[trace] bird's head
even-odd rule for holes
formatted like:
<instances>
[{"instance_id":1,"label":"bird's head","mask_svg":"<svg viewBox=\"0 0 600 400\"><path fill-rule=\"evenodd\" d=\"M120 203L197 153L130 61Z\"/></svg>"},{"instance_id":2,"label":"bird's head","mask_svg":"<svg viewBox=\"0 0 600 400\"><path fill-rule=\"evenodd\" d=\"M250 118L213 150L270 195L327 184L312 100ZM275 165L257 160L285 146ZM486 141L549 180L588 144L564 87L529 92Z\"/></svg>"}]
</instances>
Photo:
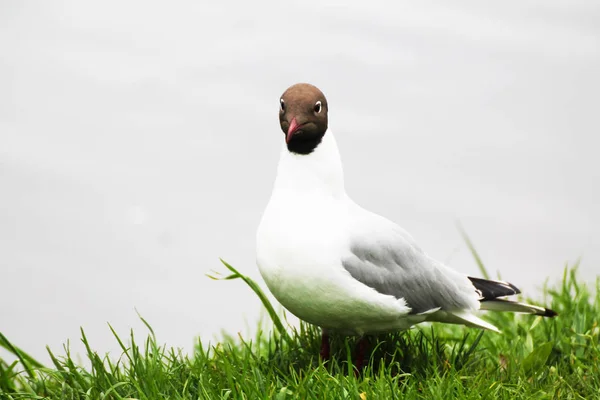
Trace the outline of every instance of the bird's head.
<instances>
[{"instance_id":1,"label":"bird's head","mask_svg":"<svg viewBox=\"0 0 600 400\"><path fill-rule=\"evenodd\" d=\"M289 151L299 154L309 154L318 146L326 132L328 127L328 106L327 101L323 93L316 87L310 84L304 83L298 83L288 88L283 94L280 99L280 105L279 116L281 129L285 135L285 140Z\"/></svg>"}]
</instances>

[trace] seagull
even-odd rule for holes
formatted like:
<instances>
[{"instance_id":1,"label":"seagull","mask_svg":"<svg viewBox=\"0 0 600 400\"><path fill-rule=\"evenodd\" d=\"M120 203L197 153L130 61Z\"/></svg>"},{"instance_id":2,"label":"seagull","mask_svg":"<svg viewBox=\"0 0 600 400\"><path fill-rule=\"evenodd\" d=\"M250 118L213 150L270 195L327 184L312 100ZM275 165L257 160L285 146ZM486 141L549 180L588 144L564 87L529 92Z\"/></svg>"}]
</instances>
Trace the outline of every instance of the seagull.
<instances>
[{"instance_id":1,"label":"seagull","mask_svg":"<svg viewBox=\"0 0 600 400\"><path fill-rule=\"evenodd\" d=\"M335 138L328 128L328 103L322 91L310 84L300 83L287 88L279 100L279 122L284 135L284 141L272 194L258 227L256 251L258 268L269 290L284 307L298 318L322 329L321 357L326 360L330 357L329 332L361 336L358 365L364 356L364 335L406 330L421 322L438 322L456 324L499 332L498 328L477 316L478 310L518 312L553 318L558 313L546 308L505 299L521 291L511 283L471 277L458 272L427 255L418 245L410 234L393 222L358 205L345 192L342 165Z\"/></svg>"}]
</instances>

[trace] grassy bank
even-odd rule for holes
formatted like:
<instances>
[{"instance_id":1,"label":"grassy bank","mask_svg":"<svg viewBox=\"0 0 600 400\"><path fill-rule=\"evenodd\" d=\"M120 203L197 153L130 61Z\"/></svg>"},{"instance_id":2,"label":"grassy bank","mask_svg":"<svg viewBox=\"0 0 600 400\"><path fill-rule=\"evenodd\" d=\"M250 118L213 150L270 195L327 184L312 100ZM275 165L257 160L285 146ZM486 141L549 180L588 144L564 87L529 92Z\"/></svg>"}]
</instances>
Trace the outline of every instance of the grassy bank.
<instances>
[{"instance_id":1,"label":"grassy bank","mask_svg":"<svg viewBox=\"0 0 600 400\"><path fill-rule=\"evenodd\" d=\"M0 399L122 399L127 398L146 399L287 398L318 399L385 399L404 398L513 399L518 398L587 399L600 398L600 280L592 294L587 286L577 283L576 269L566 269L562 282L545 290L546 303L560 314L555 319L507 314L488 314L486 318L504 331L501 335L462 327L438 324L414 329L404 333L384 335L370 340L373 355L370 364L356 377L351 360L355 342L354 338L332 337L333 359L325 364L319 360L320 331L312 326L302 325L296 330L290 328L280 319L255 283L230 267L229 279L243 278L263 301L273 321L272 333L258 333L256 337L227 339L215 346L198 345L195 353L190 355L160 344L149 326L149 337L120 336L113 332L124 352L120 359L109 359L95 352L82 330L81 335L92 368L78 367L70 354L51 354L53 365L44 366L30 357L7 338L0 334L0 345L16 355L20 361L10 364L0 359Z\"/></svg>"}]
</instances>

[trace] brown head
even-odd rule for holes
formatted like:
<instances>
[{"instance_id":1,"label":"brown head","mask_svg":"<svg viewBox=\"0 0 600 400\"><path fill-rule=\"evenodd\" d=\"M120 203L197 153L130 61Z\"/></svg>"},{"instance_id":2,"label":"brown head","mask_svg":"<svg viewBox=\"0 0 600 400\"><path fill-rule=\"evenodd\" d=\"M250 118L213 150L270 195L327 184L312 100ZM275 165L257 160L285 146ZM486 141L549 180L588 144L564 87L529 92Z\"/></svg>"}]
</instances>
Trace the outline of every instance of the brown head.
<instances>
[{"instance_id":1,"label":"brown head","mask_svg":"<svg viewBox=\"0 0 600 400\"><path fill-rule=\"evenodd\" d=\"M281 97L280 102L280 109L279 116L281 129L284 132L288 150L295 153L304 155L309 154L319 145L328 128L328 106L327 101L323 93L315 86L305 83L299 83L288 88Z\"/></svg>"}]
</instances>

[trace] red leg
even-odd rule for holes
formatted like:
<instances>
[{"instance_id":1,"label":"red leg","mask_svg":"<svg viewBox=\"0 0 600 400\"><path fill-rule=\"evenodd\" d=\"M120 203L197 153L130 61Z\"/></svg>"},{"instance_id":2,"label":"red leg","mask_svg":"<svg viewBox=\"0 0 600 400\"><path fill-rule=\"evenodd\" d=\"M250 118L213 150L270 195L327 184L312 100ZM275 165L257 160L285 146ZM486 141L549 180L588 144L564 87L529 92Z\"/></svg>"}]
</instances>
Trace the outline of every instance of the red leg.
<instances>
[{"instance_id":1,"label":"red leg","mask_svg":"<svg viewBox=\"0 0 600 400\"><path fill-rule=\"evenodd\" d=\"M330 343L329 336L327 332L323 330L322 333L322 340L320 354L321 359L325 361L330 359Z\"/></svg>"},{"instance_id":2,"label":"red leg","mask_svg":"<svg viewBox=\"0 0 600 400\"><path fill-rule=\"evenodd\" d=\"M367 340L363 337L361 337L358 342L356 348L356 360L355 364L356 370L356 374L358 374L362 369L364 365L365 361L365 355L367 344Z\"/></svg>"}]
</instances>

